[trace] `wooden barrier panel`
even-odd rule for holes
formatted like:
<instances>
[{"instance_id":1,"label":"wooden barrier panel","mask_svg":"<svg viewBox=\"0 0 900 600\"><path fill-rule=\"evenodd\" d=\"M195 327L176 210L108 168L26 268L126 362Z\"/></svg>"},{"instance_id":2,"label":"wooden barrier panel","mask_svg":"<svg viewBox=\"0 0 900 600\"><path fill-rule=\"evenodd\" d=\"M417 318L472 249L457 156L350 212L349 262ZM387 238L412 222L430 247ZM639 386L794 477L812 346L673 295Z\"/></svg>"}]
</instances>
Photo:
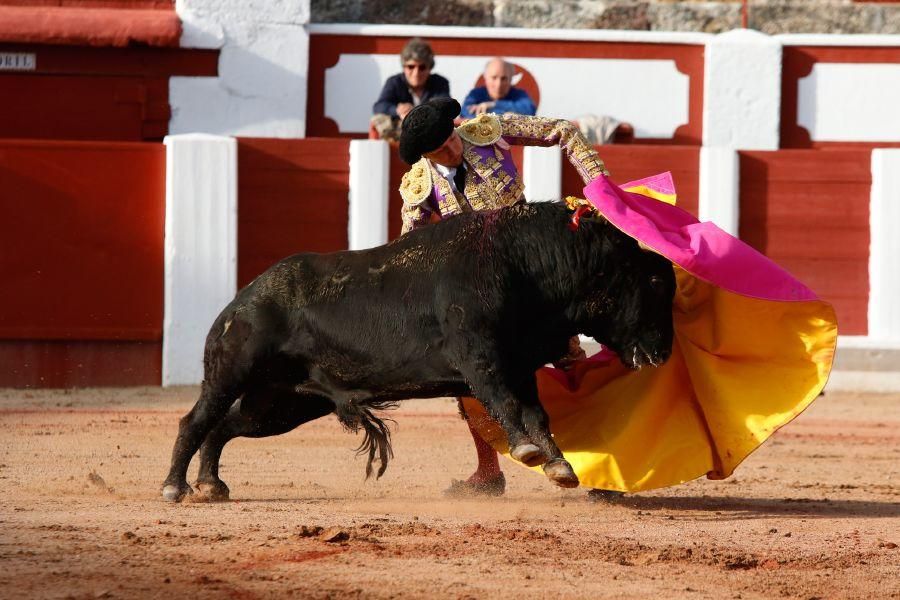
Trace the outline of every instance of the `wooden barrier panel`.
<instances>
[{"instance_id":1,"label":"wooden barrier panel","mask_svg":"<svg viewBox=\"0 0 900 600\"><path fill-rule=\"evenodd\" d=\"M0 255L0 277L4 291L0 299L0 386L42 386L158 384L160 380L161 342L163 310L163 253L165 198L165 150L161 144L8 141L0 142L0 209L0 236L4 248Z\"/></svg>"},{"instance_id":2,"label":"wooden barrier panel","mask_svg":"<svg viewBox=\"0 0 900 600\"><path fill-rule=\"evenodd\" d=\"M299 252L329 252L348 249L349 181L349 139L292 139L238 138L238 287L243 287L278 260Z\"/></svg>"},{"instance_id":3,"label":"wooden barrier panel","mask_svg":"<svg viewBox=\"0 0 900 600\"><path fill-rule=\"evenodd\" d=\"M871 181L870 150L866 149L819 150L740 151L740 238L774 260L835 306L841 335L863 335L867 333L869 234L869 214Z\"/></svg>"},{"instance_id":4,"label":"wooden barrier panel","mask_svg":"<svg viewBox=\"0 0 900 600\"><path fill-rule=\"evenodd\" d=\"M613 181L620 184L668 171L672 173L678 197L677 204L695 216L698 214L699 191L699 147L686 146L604 145L595 147L610 173ZM573 196L582 197L584 184L578 174L565 157L563 163L563 196Z\"/></svg>"}]
</instances>

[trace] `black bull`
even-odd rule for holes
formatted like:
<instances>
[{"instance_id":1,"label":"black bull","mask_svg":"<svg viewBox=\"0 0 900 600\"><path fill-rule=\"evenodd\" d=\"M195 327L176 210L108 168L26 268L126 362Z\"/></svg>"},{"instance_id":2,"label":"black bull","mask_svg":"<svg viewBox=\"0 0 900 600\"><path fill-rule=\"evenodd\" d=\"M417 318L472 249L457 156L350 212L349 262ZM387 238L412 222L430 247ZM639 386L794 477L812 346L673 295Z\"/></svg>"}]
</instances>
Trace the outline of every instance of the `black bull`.
<instances>
[{"instance_id":1,"label":"black bull","mask_svg":"<svg viewBox=\"0 0 900 600\"><path fill-rule=\"evenodd\" d=\"M204 355L205 376L198 402L181 420L163 496L173 502L193 491L185 479L190 458L200 449L199 487L214 499L227 499L228 489L217 473L223 445L236 436L261 437L284 433L333 411L346 429L365 431L360 453L368 452L367 477L377 453L380 477L392 452L388 427L373 413L401 399L474 395L506 432L512 457L532 466L542 464L549 479L568 488L579 481L550 435L548 417L538 400L535 370L565 355L570 337L583 332L617 352L627 366L659 365L669 357L673 338L672 306L675 284L671 262L645 250L598 215L583 218L575 231L570 228L570 213L562 203L521 204L496 211L465 214L410 233L386 245L364 251L295 255L280 261L239 292L213 323L207 338Z\"/></svg>"}]
</instances>

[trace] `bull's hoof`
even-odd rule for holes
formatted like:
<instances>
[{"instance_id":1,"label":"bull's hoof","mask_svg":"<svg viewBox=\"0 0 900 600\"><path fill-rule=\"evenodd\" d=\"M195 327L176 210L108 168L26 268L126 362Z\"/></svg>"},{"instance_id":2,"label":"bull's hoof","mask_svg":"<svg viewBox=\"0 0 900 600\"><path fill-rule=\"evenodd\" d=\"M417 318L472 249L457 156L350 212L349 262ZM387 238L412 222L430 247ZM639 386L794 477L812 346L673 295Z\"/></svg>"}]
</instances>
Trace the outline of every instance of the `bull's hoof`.
<instances>
[{"instance_id":1,"label":"bull's hoof","mask_svg":"<svg viewBox=\"0 0 900 600\"><path fill-rule=\"evenodd\" d=\"M230 491L226 484L222 481L208 482L198 482L196 484L198 492L212 502L224 502L229 500Z\"/></svg>"},{"instance_id":2,"label":"bull's hoof","mask_svg":"<svg viewBox=\"0 0 900 600\"><path fill-rule=\"evenodd\" d=\"M573 488L579 486L579 480L571 466L565 459L558 458L548 462L543 466L543 470L546 476L557 485L564 488Z\"/></svg>"},{"instance_id":3,"label":"bull's hoof","mask_svg":"<svg viewBox=\"0 0 900 600\"><path fill-rule=\"evenodd\" d=\"M535 444L525 443L512 448L509 455L514 459L521 462L530 467L538 466L542 464L546 461L546 457Z\"/></svg>"},{"instance_id":4,"label":"bull's hoof","mask_svg":"<svg viewBox=\"0 0 900 600\"><path fill-rule=\"evenodd\" d=\"M193 494L193 489L185 483L183 486L173 485L165 485L162 490L162 496L165 501L170 502L180 502L186 495Z\"/></svg>"}]
</instances>

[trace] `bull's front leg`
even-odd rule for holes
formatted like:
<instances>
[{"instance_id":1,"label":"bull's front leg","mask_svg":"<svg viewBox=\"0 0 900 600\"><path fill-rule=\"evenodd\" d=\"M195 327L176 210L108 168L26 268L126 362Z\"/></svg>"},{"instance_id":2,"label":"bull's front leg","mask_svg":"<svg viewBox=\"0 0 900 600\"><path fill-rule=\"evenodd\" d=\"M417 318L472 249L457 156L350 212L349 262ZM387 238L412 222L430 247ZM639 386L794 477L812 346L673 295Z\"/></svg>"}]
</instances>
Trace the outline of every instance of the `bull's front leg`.
<instances>
[{"instance_id":1,"label":"bull's front leg","mask_svg":"<svg viewBox=\"0 0 900 600\"><path fill-rule=\"evenodd\" d=\"M578 478L569 462L564 458L563 454L555 442L550 431L549 417L540 402L538 396L536 378L532 373L524 378L517 395L521 402L522 419L526 432L548 458L543 465L543 470L546 476L556 484L565 488L573 488L579 485Z\"/></svg>"},{"instance_id":2,"label":"bull's front leg","mask_svg":"<svg viewBox=\"0 0 900 600\"><path fill-rule=\"evenodd\" d=\"M564 487L578 487L579 481L576 474L554 441L549 430L549 418L538 400L535 380L533 374L514 378L493 368L488 367L483 369L473 369L477 373L468 376L476 396L488 412L501 426L507 434L511 457L532 467L542 465L546 476L557 485Z\"/></svg>"},{"instance_id":3,"label":"bull's front leg","mask_svg":"<svg viewBox=\"0 0 900 600\"><path fill-rule=\"evenodd\" d=\"M475 396L484 407L487 412L501 427L506 432L511 457L529 466L543 465L549 458L527 433L523 424L522 406L515 393L498 372L493 363L482 359L466 365L461 368L463 375L469 382Z\"/></svg>"},{"instance_id":4,"label":"bull's front leg","mask_svg":"<svg viewBox=\"0 0 900 600\"><path fill-rule=\"evenodd\" d=\"M477 316L473 319L460 305L450 305L446 313L445 326L447 356L467 381L475 396L489 414L506 433L511 457L529 466L544 465L545 475L561 487L574 487L578 485L577 476L551 437L548 426L549 420L538 399L534 372L521 372L515 365L515 360L504 356L496 342L487 332L493 331L497 324Z\"/></svg>"}]
</instances>

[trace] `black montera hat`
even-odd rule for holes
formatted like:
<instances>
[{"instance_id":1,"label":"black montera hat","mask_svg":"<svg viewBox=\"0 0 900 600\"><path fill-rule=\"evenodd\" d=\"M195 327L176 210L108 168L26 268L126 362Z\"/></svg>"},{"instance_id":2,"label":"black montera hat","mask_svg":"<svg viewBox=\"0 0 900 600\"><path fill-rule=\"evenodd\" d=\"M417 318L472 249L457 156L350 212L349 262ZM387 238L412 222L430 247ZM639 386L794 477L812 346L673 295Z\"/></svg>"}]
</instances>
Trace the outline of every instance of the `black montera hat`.
<instances>
[{"instance_id":1,"label":"black montera hat","mask_svg":"<svg viewBox=\"0 0 900 600\"><path fill-rule=\"evenodd\" d=\"M453 119L459 115L461 109L459 103L451 98L435 98L419 105L412 109L403 120L399 146L400 157L408 164L413 164L421 158L422 154L430 152L440 147L452 133L454 128Z\"/></svg>"}]
</instances>

